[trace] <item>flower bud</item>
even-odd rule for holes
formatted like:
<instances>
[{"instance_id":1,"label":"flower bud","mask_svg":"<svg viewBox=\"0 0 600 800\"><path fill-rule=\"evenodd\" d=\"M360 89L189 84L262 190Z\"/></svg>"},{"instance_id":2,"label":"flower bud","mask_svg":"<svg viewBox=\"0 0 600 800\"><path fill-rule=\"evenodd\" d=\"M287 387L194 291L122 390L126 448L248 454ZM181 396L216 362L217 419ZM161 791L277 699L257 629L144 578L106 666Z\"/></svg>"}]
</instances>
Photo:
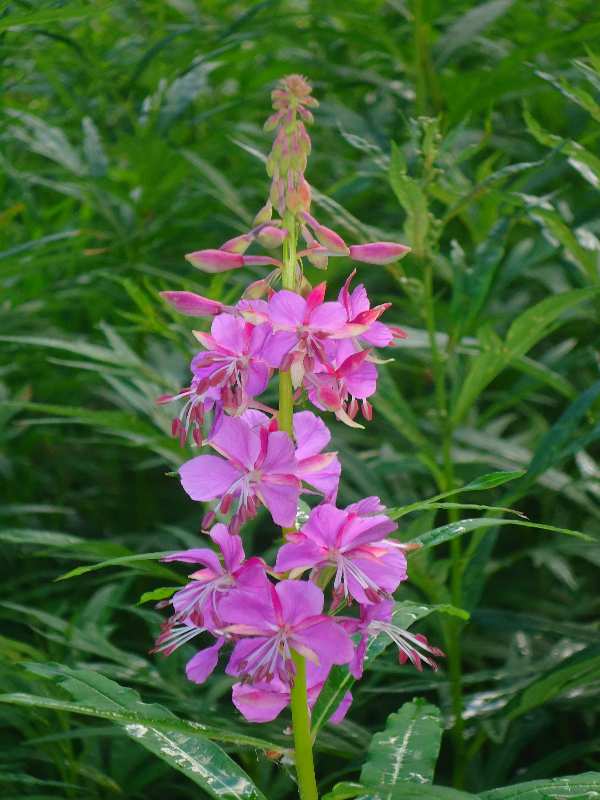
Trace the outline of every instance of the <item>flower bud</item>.
<instances>
[{"instance_id":1,"label":"flower bud","mask_svg":"<svg viewBox=\"0 0 600 800\"><path fill-rule=\"evenodd\" d=\"M178 312L188 316L207 317L215 316L221 313L224 309L224 305L217 301L209 299L191 292L183 291L166 291L160 292L160 296L172 307Z\"/></svg>"},{"instance_id":2,"label":"flower bud","mask_svg":"<svg viewBox=\"0 0 600 800\"><path fill-rule=\"evenodd\" d=\"M340 235L331 229L318 223L316 219L306 212L302 214L303 219L309 224L321 245L327 249L331 255L348 255L350 250Z\"/></svg>"},{"instance_id":3,"label":"flower bud","mask_svg":"<svg viewBox=\"0 0 600 800\"><path fill-rule=\"evenodd\" d=\"M261 245L268 249L273 249L281 246L287 235L287 231L278 227L267 225L261 229L257 235L257 239Z\"/></svg>"},{"instance_id":4,"label":"flower bud","mask_svg":"<svg viewBox=\"0 0 600 800\"><path fill-rule=\"evenodd\" d=\"M185 255L185 259L195 267L207 273L217 273L240 268L244 265L244 257L238 253L233 253L222 250L210 249L206 249L187 254Z\"/></svg>"},{"instance_id":5,"label":"flower bud","mask_svg":"<svg viewBox=\"0 0 600 800\"><path fill-rule=\"evenodd\" d=\"M256 226L267 223L272 220L272 205L269 200L261 209L256 215L253 222L253 226Z\"/></svg>"},{"instance_id":6,"label":"flower bud","mask_svg":"<svg viewBox=\"0 0 600 800\"><path fill-rule=\"evenodd\" d=\"M286 200L287 207L293 214L299 214L310 209L311 201L311 193L310 186L304 178L301 178L298 187L290 191L288 191Z\"/></svg>"},{"instance_id":7,"label":"flower bud","mask_svg":"<svg viewBox=\"0 0 600 800\"><path fill-rule=\"evenodd\" d=\"M389 242L374 242L366 244L350 246L350 257L358 261L381 265L389 264L400 259L410 252L411 248L397 243Z\"/></svg>"},{"instance_id":8,"label":"flower bud","mask_svg":"<svg viewBox=\"0 0 600 800\"><path fill-rule=\"evenodd\" d=\"M249 233L243 234L227 241L221 245L220 249L227 252L243 254L254 240L256 236L250 232Z\"/></svg>"}]
</instances>

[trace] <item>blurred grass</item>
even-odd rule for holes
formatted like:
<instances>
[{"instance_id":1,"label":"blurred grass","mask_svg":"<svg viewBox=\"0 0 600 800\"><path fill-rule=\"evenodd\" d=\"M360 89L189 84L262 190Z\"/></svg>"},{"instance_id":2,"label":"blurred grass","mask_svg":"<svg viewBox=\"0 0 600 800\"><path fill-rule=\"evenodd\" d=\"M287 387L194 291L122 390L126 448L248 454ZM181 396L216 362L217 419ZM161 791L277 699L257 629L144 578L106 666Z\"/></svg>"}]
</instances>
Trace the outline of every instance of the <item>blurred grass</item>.
<instances>
[{"instance_id":1,"label":"blurred grass","mask_svg":"<svg viewBox=\"0 0 600 800\"><path fill-rule=\"evenodd\" d=\"M192 272L181 254L219 243L241 231L264 201L267 183L259 155L270 146L260 127L268 112L268 92L277 78L292 71L307 74L320 101L308 174L323 218L354 243L372 233L409 242L415 253L397 270L366 267L359 274L377 301L393 301L390 320L407 328L411 336L382 376L376 418L367 435L334 426L345 474L342 503L375 492L391 507L433 495L445 479L431 343L423 313L429 273L435 305L435 331L451 409L458 409L449 448L454 482L497 469L531 469L514 491L490 490L486 503L514 503L532 519L597 535L600 491L598 400L577 401L598 378L598 299L576 304L536 333L536 319L516 329L516 349L507 360L504 346L511 323L541 300L599 285L598 151L600 17L592 0L459 2L294 0L252 3L124 1L120 2L0 2L0 51L3 87L0 120L0 398L0 469L6 529L63 532L87 540L70 546L3 539L5 600L26 608L1 607L0 668L6 691L52 692L46 681L23 671L21 662L51 660L96 670L189 717L245 729L229 708L227 679L216 676L205 690L184 683L181 653L165 661L145 656L160 615L135 601L158 580L143 572L107 570L61 584L52 580L78 562L162 549L194 542L200 515L165 474L184 456L168 437L168 419L153 398L184 381L192 346L187 322L176 319L155 297L161 288L191 288L216 298L235 299L249 274L210 278ZM500 536L473 534L463 600L475 612L464 636L468 787L475 791L515 780L597 769L598 680L586 679L510 723L501 708L523 684L598 638L597 547L516 529ZM189 797L198 789L110 729L74 716L4 706L0 712L9 794L23 796L16 773L65 784L37 788L47 796ZM356 776L370 736L398 706L398 693L426 693L449 717L450 703L447 675L417 675L384 659L364 683L379 697L359 693L347 726L325 732L319 762L325 785ZM415 557L409 598L444 602L449 563L445 553ZM241 749L239 762L272 798L294 795L286 769ZM416 534L446 522L444 510L408 518L401 535ZM475 361L491 365L491 378L465 399L465 384ZM269 547L273 532L261 517L248 532L249 550ZM436 782L450 782L450 748L445 743ZM335 289L350 265L337 261L326 276ZM515 356L523 337L533 334L533 350ZM281 722L264 735L280 736Z\"/></svg>"}]
</instances>

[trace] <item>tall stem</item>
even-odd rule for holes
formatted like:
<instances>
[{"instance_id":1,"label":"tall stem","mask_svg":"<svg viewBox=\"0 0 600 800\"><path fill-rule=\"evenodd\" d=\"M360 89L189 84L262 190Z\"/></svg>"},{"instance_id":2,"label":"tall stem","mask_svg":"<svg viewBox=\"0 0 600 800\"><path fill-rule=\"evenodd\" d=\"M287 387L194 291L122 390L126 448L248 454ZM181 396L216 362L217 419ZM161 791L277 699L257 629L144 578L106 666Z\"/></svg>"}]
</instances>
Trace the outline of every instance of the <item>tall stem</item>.
<instances>
[{"instance_id":1,"label":"tall stem","mask_svg":"<svg viewBox=\"0 0 600 800\"><path fill-rule=\"evenodd\" d=\"M295 760L300 800L318 800L318 794L314 767L307 691L306 662L304 657L293 651L292 656L295 667L295 677L291 692L291 706L295 754ZM282 283L283 289L296 290L296 254L297 236L296 223L293 215L288 213L283 220L288 234L284 244ZM293 436L293 387L290 373L282 370L279 374L279 402L278 419L279 429Z\"/></svg>"},{"instance_id":2,"label":"tall stem","mask_svg":"<svg viewBox=\"0 0 600 800\"><path fill-rule=\"evenodd\" d=\"M440 492L453 490L454 473L451 449L453 436L453 429L449 411L446 387L446 368L437 343L433 288L433 268L429 258L424 266L424 313L432 357L432 366L443 456L443 468L442 472L444 485L440 485ZM457 789L463 786L466 761L463 712L461 635L462 623L458 620L448 620L443 625L448 662L451 690L451 702L454 719L452 734L454 752L453 783ZM462 606L462 546L457 538L450 543L451 551L451 565L450 590L452 602L457 608ZM458 520L457 510L452 508L449 512L449 521L454 522Z\"/></svg>"}]
</instances>

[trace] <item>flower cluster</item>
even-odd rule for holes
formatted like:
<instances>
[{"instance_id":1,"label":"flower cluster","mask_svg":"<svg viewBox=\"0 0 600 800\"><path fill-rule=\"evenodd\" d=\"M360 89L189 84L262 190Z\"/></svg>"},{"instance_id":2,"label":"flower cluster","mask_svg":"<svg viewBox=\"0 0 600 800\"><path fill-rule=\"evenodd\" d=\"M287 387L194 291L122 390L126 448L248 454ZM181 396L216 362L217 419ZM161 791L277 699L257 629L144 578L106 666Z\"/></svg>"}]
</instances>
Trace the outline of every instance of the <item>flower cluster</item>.
<instances>
[{"instance_id":1,"label":"flower cluster","mask_svg":"<svg viewBox=\"0 0 600 800\"><path fill-rule=\"evenodd\" d=\"M372 419L371 397L377 388L377 349L391 346L404 332L380 321L389 304L372 306L363 284L352 286L353 270L334 300L326 300L326 283L311 287L303 273L303 259L324 270L330 257L345 257L372 264L386 264L401 258L409 248L388 241L348 246L338 233L324 226L310 213L311 190L303 174L311 145L306 129L317 104L305 79L291 75L273 93L274 112L265 127L278 131L266 166L272 179L269 201L255 219L254 227L216 249L196 251L185 258L206 273L266 265L274 268L267 278L253 282L238 302L230 306L190 292L164 291L163 298L181 314L212 319L210 332L193 332L203 349L191 360L191 385L159 402L184 401L172 427L174 436L207 449L182 465L179 472L183 488L193 500L208 503L202 525L213 545L170 554L165 560L196 565L188 583L171 597L173 614L164 624L154 650L168 654L183 644L198 639L201 649L186 663L188 679L201 684L214 671L223 648L229 651L225 672L234 678L233 703L250 722L273 720L289 703L297 671L295 658L307 659L307 701L313 705L333 665L347 665L353 676L360 679L368 638L385 634L398 646L400 660L437 667L433 657L442 653L423 639L393 625L393 594L407 577L406 548L391 536L397 527L377 497L369 497L342 509L336 505L341 468L337 453L328 450L331 436L323 420L310 409L290 413L269 407L260 399L276 371L290 376L285 386L280 377L280 400L289 386L286 407L309 405L356 428L359 409L366 420ZM285 535L272 565L257 557L246 558L240 533L245 522L255 516L263 506ZM253 243L270 250L283 247L283 258L246 254ZM298 512L301 494L311 500L312 510L300 520ZM350 693L343 698L332 720L341 720L351 701ZM300 237L306 248L297 250Z\"/></svg>"}]
</instances>

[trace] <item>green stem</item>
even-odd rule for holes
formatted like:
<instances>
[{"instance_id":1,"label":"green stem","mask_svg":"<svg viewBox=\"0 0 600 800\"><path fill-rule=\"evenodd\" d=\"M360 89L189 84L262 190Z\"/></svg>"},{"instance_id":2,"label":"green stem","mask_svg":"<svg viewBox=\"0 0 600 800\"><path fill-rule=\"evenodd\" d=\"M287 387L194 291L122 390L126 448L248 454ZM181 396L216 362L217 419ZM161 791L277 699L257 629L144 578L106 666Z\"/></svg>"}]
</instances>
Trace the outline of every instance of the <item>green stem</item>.
<instances>
[{"instance_id":1,"label":"green stem","mask_svg":"<svg viewBox=\"0 0 600 800\"><path fill-rule=\"evenodd\" d=\"M306 668L306 659L292 650L292 656L296 670L295 678L291 693L291 706L295 753L295 761L299 792L301 800L317 800L318 796L313 759L307 691Z\"/></svg>"},{"instance_id":2,"label":"green stem","mask_svg":"<svg viewBox=\"0 0 600 800\"><path fill-rule=\"evenodd\" d=\"M306 665L305 658L293 650L292 655L295 667L295 677L291 692L291 707L295 754L295 760L300 800L317 800L318 796L313 758L307 690ZM284 246L282 276L283 289L296 290L296 259L297 231L294 215L287 213L284 219L284 225L288 233ZM279 403L278 418L279 428L293 437L293 387L290 372L279 372Z\"/></svg>"},{"instance_id":3,"label":"green stem","mask_svg":"<svg viewBox=\"0 0 600 800\"><path fill-rule=\"evenodd\" d=\"M433 286L433 268L429 259L424 266L424 314L429 340L432 358L432 368L442 447L443 465L443 485L439 486L442 492L451 490L454 485L454 473L451 449L453 436L453 428L449 412L446 385L446 367L437 344ZM451 689L451 702L454 719L452 734L454 752L453 785L457 788L463 788L466 762L463 711L461 635L462 623L458 620L448 620L443 626ZM451 556L450 592L453 605L462 607L462 545L458 538L450 542ZM455 522L459 518L456 508L449 511L449 522Z\"/></svg>"}]
</instances>

